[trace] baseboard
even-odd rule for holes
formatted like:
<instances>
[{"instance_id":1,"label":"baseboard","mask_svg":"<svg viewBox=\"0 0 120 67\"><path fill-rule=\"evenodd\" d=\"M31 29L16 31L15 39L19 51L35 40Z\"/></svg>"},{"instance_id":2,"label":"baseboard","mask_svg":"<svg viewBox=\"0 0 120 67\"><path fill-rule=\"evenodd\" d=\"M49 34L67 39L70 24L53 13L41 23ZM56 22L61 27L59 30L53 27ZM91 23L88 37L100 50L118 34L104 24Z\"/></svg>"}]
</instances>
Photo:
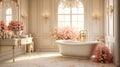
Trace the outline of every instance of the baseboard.
<instances>
[{"instance_id":1,"label":"baseboard","mask_svg":"<svg viewBox=\"0 0 120 67\"><path fill-rule=\"evenodd\" d=\"M37 51L44 52L56 52L60 51L56 48L41 48L34 50L36 51L39 52Z\"/></svg>"}]
</instances>

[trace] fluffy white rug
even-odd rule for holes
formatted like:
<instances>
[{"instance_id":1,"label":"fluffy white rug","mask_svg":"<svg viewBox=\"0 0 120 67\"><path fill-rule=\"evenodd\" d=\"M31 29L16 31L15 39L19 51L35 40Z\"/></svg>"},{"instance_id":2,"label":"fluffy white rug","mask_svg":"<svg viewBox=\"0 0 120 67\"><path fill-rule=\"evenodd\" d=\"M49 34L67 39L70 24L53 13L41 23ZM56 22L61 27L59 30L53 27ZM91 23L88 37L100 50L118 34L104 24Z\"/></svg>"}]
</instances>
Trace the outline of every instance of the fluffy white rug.
<instances>
[{"instance_id":1,"label":"fluffy white rug","mask_svg":"<svg viewBox=\"0 0 120 67\"><path fill-rule=\"evenodd\" d=\"M114 64L104 64L92 62L91 60L82 60L78 58L74 58L66 57L61 56L61 54L53 52L40 52L38 53L32 53L31 56L28 54L20 56L15 58L16 61L14 62L12 62L12 59L8 60L4 62L2 62L0 63L0 67L115 67Z\"/></svg>"}]
</instances>

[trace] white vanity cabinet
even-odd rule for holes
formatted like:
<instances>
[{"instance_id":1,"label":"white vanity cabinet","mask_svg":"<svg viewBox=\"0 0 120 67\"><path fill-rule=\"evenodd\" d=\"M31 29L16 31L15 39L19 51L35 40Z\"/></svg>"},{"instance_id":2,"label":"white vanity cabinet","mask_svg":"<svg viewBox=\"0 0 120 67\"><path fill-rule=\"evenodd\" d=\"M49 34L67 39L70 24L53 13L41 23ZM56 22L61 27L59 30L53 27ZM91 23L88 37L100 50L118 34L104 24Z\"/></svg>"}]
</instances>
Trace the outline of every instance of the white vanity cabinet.
<instances>
[{"instance_id":1,"label":"white vanity cabinet","mask_svg":"<svg viewBox=\"0 0 120 67\"><path fill-rule=\"evenodd\" d=\"M0 39L0 47L3 46L11 46L13 50L13 63L15 61L14 57L15 47L17 46L26 45L24 46L28 45L33 46L33 42L32 39L34 38L30 37L25 37L27 38L20 38L8 39Z\"/></svg>"}]
</instances>

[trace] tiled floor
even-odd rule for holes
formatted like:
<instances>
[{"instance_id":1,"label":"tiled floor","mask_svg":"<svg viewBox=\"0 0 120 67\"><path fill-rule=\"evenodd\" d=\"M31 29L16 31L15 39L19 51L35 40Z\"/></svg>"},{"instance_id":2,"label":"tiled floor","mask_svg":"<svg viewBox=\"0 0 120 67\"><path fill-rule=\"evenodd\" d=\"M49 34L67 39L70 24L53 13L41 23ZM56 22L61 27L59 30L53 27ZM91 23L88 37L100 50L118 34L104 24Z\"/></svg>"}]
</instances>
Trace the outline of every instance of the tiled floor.
<instances>
[{"instance_id":1,"label":"tiled floor","mask_svg":"<svg viewBox=\"0 0 120 67\"><path fill-rule=\"evenodd\" d=\"M0 62L0 67L115 67L115 65L113 64L105 64L92 62L91 60L85 60L78 58L73 58L60 56L62 55L56 52L37 52L35 53L30 54L32 55L28 54L22 55L18 57L15 58L15 62L12 62L12 59L2 62Z\"/></svg>"}]
</instances>

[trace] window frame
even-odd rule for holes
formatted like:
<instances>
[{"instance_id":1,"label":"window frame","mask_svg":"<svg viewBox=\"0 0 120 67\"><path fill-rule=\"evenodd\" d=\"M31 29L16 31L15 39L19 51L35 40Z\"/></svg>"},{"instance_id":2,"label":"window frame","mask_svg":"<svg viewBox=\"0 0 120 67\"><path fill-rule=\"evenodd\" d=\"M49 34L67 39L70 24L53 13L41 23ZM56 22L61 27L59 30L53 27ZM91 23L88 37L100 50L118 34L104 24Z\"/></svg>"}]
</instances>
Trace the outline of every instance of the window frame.
<instances>
[{"instance_id":1,"label":"window frame","mask_svg":"<svg viewBox=\"0 0 120 67\"><path fill-rule=\"evenodd\" d=\"M7 8L5 13L5 17L6 25L8 26L10 22L12 19L12 8ZM10 20L10 18L11 18L11 19ZM9 20L8 21L8 19L9 19Z\"/></svg>"},{"instance_id":2,"label":"window frame","mask_svg":"<svg viewBox=\"0 0 120 67\"><path fill-rule=\"evenodd\" d=\"M78 23L80 24L80 23L83 23L83 26L82 29L79 30L84 30L85 29L85 26L84 26L85 23L84 23L85 20L84 21L85 11L84 11L84 7L83 5L82 2L80 2L81 4L80 4L80 7L72 7L72 8L70 7L70 8L68 8L70 10L70 13L67 14L65 13L65 9L66 7L63 7L63 4L61 3L59 4L59 6L58 6L58 25L57 26L59 27L59 22L61 22L64 23L64 25L62 25L62 26L67 26L65 24L66 21L65 21L65 17L66 15L70 15L69 25L70 24L69 26L73 28L75 28L73 27L73 22L76 22L72 20L73 15L76 15L77 16L77 19L76 21L78 25ZM63 21L59 21L59 16L61 15L62 16L64 17L64 20ZM82 16L83 15L83 21L80 21L78 20L79 18L78 16ZM73 13L73 10L74 8L77 8L77 13ZM80 8L82 8L83 9L83 13L79 13ZM63 9L63 13L59 13L59 9ZM76 28L78 28L79 27L80 28L79 26L77 27ZM82 7L81 6L82 5ZM62 7L61 7L62 6ZM60 25L61 26L61 25Z\"/></svg>"}]
</instances>

